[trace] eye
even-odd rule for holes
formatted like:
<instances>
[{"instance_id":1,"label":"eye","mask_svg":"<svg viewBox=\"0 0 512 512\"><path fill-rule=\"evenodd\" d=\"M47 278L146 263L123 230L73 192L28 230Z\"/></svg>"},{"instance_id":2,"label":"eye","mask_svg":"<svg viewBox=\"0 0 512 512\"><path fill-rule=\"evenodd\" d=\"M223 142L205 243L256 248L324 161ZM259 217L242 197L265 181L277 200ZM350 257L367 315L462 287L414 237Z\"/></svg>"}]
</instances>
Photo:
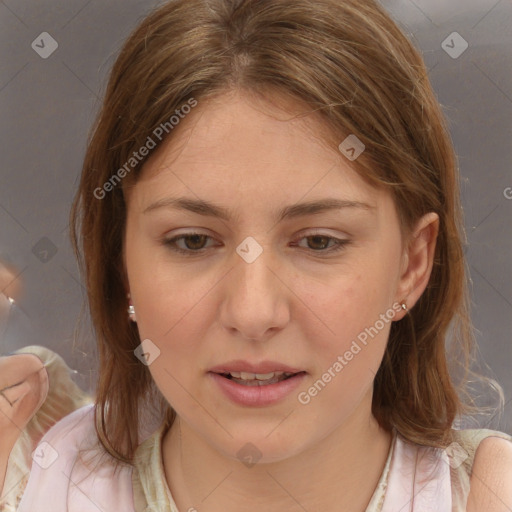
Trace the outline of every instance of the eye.
<instances>
[{"instance_id":1,"label":"eye","mask_svg":"<svg viewBox=\"0 0 512 512\"><path fill-rule=\"evenodd\" d=\"M329 253L336 252L341 250L350 243L350 240L344 239L340 239L326 234L318 233L314 233L302 237L298 239L299 241L303 240L307 241L307 248L311 249L314 252L324 253ZM332 244L329 248L329 245L332 241Z\"/></svg>"},{"instance_id":2,"label":"eye","mask_svg":"<svg viewBox=\"0 0 512 512\"><path fill-rule=\"evenodd\" d=\"M165 239L161 242L173 251L188 256L192 256L203 253L207 248L206 243L210 240L214 240L213 238L203 233L195 232L190 232L181 234L169 239ZM295 242L305 240L307 241L307 247L302 247L323 255L333 253L341 250L350 243L350 240L337 238L323 233L314 233L304 236L294 241L294 245L301 246Z\"/></svg>"},{"instance_id":3,"label":"eye","mask_svg":"<svg viewBox=\"0 0 512 512\"><path fill-rule=\"evenodd\" d=\"M194 253L199 253L205 249L204 244L207 239L213 240L211 237L203 233L190 232L192 233L185 233L177 236L170 239L166 239L163 241L164 245L168 246L174 251L182 254L191 255ZM184 248L179 246L178 245L177 241L183 241L185 246Z\"/></svg>"}]
</instances>

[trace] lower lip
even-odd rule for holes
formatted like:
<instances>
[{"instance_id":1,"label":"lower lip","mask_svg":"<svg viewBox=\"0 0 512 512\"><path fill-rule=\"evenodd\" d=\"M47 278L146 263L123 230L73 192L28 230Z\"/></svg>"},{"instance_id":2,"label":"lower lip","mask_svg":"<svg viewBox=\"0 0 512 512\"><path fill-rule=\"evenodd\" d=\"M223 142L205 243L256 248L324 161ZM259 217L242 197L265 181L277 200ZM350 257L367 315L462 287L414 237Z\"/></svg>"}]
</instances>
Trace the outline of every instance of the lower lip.
<instances>
[{"instance_id":1,"label":"lower lip","mask_svg":"<svg viewBox=\"0 0 512 512\"><path fill-rule=\"evenodd\" d=\"M243 385L224 377L217 373L209 372L209 374L225 395L236 404L247 406L257 406L261 407L271 405L278 402L288 396L299 386L306 374L305 372L297 374L285 380L273 384L252 386Z\"/></svg>"}]
</instances>

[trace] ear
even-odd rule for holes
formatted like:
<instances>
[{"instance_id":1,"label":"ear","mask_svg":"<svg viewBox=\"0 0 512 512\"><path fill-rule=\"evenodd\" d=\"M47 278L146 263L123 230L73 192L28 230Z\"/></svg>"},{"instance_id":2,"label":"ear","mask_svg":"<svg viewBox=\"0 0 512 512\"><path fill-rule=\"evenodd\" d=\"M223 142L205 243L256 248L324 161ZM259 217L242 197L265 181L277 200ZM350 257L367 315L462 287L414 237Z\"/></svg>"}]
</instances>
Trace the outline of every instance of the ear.
<instances>
[{"instance_id":1,"label":"ear","mask_svg":"<svg viewBox=\"0 0 512 512\"><path fill-rule=\"evenodd\" d=\"M419 219L410 235L406 241L403 256L402 272L398 284L396 300L399 304L405 302L407 309L411 309L421 296L428 284L432 270L439 226L439 218L436 213L430 212ZM400 320L406 313L406 311L398 313L396 320Z\"/></svg>"}]
</instances>

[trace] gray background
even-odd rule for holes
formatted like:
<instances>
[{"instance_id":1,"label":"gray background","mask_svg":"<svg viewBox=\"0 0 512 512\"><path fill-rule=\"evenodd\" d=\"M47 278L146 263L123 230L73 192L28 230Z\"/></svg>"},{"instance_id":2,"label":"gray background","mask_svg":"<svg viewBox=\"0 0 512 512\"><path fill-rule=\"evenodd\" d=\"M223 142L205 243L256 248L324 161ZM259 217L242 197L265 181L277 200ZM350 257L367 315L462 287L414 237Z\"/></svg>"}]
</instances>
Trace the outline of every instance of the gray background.
<instances>
[{"instance_id":1,"label":"gray background","mask_svg":"<svg viewBox=\"0 0 512 512\"><path fill-rule=\"evenodd\" d=\"M74 336L77 320L85 295L68 239L68 215L73 194L76 189L88 134L105 87L107 74L124 39L149 10L161 2L137 0L3 0L0 4L0 100L2 165L0 171L0 258L19 266L25 287L24 297L11 312L7 325L0 326L1 354L29 344L45 345L61 354L77 371L76 380L83 388L94 390L97 369L95 347L87 320L79 337ZM506 400L505 415L480 420L481 425L512 433L512 342L512 229L511 225L512 201L512 163L512 0L384 0L383 4L422 52L430 72L430 77L447 118L460 163L463 199L469 244L466 252L472 280L473 317L483 365L481 370L503 384ZM58 42L58 49L44 60L31 46L45 31ZM452 32L457 32L468 44L467 50L455 59L446 52L459 50L462 40Z\"/></svg>"}]
</instances>

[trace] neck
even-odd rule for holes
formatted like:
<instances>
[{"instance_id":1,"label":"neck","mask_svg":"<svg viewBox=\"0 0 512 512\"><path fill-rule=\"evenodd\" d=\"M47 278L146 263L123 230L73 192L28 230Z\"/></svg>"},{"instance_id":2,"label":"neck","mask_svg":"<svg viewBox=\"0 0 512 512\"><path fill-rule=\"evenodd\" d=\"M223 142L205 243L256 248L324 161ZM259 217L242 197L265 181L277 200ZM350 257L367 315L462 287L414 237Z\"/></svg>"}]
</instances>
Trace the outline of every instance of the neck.
<instances>
[{"instance_id":1,"label":"neck","mask_svg":"<svg viewBox=\"0 0 512 512\"><path fill-rule=\"evenodd\" d=\"M355 414L318 443L287 459L278 462L259 464L249 467L220 453L178 418L166 434L162 443L163 461L168 485L179 510L200 510L206 512L217 512L246 511L260 509L270 512L292 509L335 511L343 510L364 511L371 499L383 471L391 443L391 434L381 429L371 414L371 394L369 402L361 405L367 414Z\"/></svg>"}]
</instances>

